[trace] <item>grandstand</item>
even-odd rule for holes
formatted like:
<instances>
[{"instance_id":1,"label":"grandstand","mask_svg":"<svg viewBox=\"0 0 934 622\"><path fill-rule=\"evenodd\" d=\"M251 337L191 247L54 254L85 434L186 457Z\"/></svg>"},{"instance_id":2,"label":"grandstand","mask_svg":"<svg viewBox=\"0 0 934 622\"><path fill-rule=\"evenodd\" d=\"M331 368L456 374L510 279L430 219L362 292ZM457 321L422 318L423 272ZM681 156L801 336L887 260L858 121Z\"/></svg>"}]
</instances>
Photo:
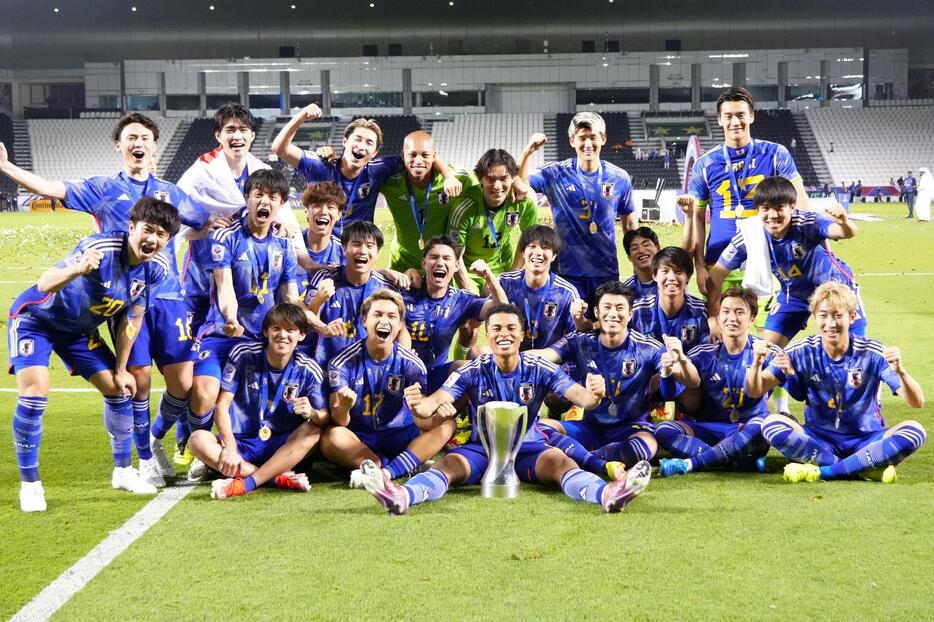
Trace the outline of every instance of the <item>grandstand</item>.
<instances>
[{"instance_id":1,"label":"grandstand","mask_svg":"<svg viewBox=\"0 0 934 622\"><path fill-rule=\"evenodd\" d=\"M504 149L518 159L532 133L544 131L544 115L540 113L516 113L512 114L457 115L452 120L432 123L430 130L433 137L436 150L449 162L472 168L482 154L490 148ZM531 162L532 168L540 167L545 161L541 150L533 155Z\"/></svg>"},{"instance_id":2,"label":"grandstand","mask_svg":"<svg viewBox=\"0 0 934 622\"><path fill-rule=\"evenodd\" d=\"M6 147L9 159L14 163L18 162L14 148L14 143L15 139L14 134L13 123L9 116L0 113L0 140ZM12 193L16 191L16 184L6 176L0 175L0 192L8 193Z\"/></svg>"}]
</instances>

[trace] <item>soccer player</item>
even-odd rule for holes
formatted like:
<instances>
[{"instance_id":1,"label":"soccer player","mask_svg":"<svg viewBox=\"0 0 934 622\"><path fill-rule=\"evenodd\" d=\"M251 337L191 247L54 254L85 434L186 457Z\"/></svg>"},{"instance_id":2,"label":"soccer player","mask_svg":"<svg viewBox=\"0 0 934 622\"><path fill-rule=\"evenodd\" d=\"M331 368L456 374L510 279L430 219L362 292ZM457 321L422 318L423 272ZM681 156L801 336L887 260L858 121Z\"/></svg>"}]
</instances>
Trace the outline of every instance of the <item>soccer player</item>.
<instances>
[{"instance_id":1,"label":"soccer player","mask_svg":"<svg viewBox=\"0 0 934 622\"><path fill-rule=\"evenodd\" d=\"M199 331L190 414L191 429L210 429L213 412L221 384L222 369L232 348L243 340L260 340L263 335L262 323L267 313L278 302L295 302L299 300L296 279L296 255L288 241L272 234L271 227L274 217L288 194L288 184L282 173L271 169L261 169L250 175L245 185L247 210L234 223L211 232L210 263L203 267L213 272L212 305L205 322Z\"/></svg>"},{"instance_id":2,"label":"soccer player","mask_svg":"<svg viewBox=\"0 0 934 622\"><path fill-rule=\"evenodd\" d=\"M693 199L699 209L694 209L695 247L694 258L696 266L698 286L702 294L709 295L707 273L737 231L736 221L756 214L753 199L757 185L767 177L779 175L793 183L796 190L798 208L806 209L807 197L803 182L787 149L781 145L763 140L753 140L750 130L755 118L755 102L751 94L743 87L732 87L721 93L717 101L717 120L724 133L724 143L713 148L696 161L691 171L688 195L679 199ZM735 273L724 283L725 287L741 286L743 273ZM710 208L710 230L707 238L706 211Z\"/></svg>"},{"instance_id":3,"label":"soccer player","mask_svg":"<svg viewBox=\"0 0 934 622\"><path fill-rule=\"evenodd\" d=\"M67 208L88 213L94 218L99 232L126 231L129 221L129 211L142 196L149 196L166 201L176 207L182 224L199 231L209 224L209 214L175 185L155 177L152 171L160 129L150 118L138 113L131 113L119 119L112 132L114 147L122 155L123 169L113 176L97 176L78 181L52 182L21 169L9 162L4 148L0 143L0 170L31 191L61 201ZM169 273L145 319L126 365L136 382L136 392L132 400L134 416L134 440L142 462L140 469L145 479L158 486L165 486L165 477L174 476L174 471L159 443L151 444L149 399L152 361L156 362L166 381L165 400L173 397L178 404L186 401L191 385L192 363L190 309L183 297L175 255L175 240L171 240L163 252L168 261Z\"/></svg>"},{"instance_id":4,"label":"soccer player","mask_svg":"<svg viewBox=\"0 0 934 622\"><path fill-rule=\"evenodd\" d=\"M810 306L819 334L796 342L763 369L769 346L763 341L756 346L756 357L747 374L747 394L754 398L783 383L791 396L806 402L804 426L781 414L769 415L762 425L762 434L769 443L793 462L785 466L785 481L794 482L861 476L890 483L896 480L895 466L921 447L926 439L925 429L916 421L908 420L891 427L885 427L879 399L883 382L911 408L922 408L924 400L921 386L907 373L898 348L884 346L878 341L851 334L850 326L857 318L858 301L850 288L843 284L830 282L819 286L811 298Z\"/></svg>"},{"instance_id":5,"label":"soccer player","mask_svg":"<svg viewBox=\"0 0 934 622\"><path fill-rule=\"evenodd\" d=\"M632 308L631 328L635 331L662 341L665 336L675 337L681 341L685 350L689 351L698 344L706 342L709 334L706 305L701 299L686 293L686 287L693 273L693 265L689 254L681 248L671 246L662 249L652 258L652 271L659 293L637 299Z\"/></svg>"},{"instance_id":6,"label":"soccer player","mask_svg":"<svg viewBox=\"0 0 934 622\"><path fill-rule=\"evenodd\" d=\"M639 462L619 479L608 484L594 474L581 470L567 455L545 444L543 435L536 424L543 397L549 392L561 395L583 408L592 408L599 404L604 395L605 387L600 376L588 373L586 387L576 383L554 364L519 351L524 332L524 319L518 307L509 304L493 306L486 320L486 329L492 353L482 355L453 373L441 389L427 397L422 396L420 386L412 385L406 389L406 400L416 417L446 419L457 415L453 403L466 394L473 409L492 401L510 401L527 407L531 425L522 442L516 461L516 471L522 481L558 485L570 498L601 505L606 512L619 512L647 486L652 470L647 461ZM403 487L396 484L372 462L364 461L361 466L365 486L391 514L405 514L410 505L440 499L450 486L479 483L488 465L488 457L477 435L475 423L471 442L452 450L429 470L412 478Z\"/></svg>"},{"instance_id":7,"label":"soccer player","mask_svg":"<svg viewBox=\"0 0 934 622\"><path fill-rule=\"evenodd\" d=\"M340 187L335 182L317 182L307 186L302 195L302 203L309 228L303 230L302 235L307 252L315 263L325 267L336 267L345 265L345 259L339 236L333 235L333 229L339 220L346 206L346 198ZM303 271L299 274L301 279L300 295L304 296L311 276L313 272Z\"/></svg>"},{"instance_id":8,"label":"soccer player","mask_svg":"<svg viewBox=\"0 0 934 622\"><path fill-rule=\"evenodd\" d=\"M687 353L697 372L685 381L686 389L679 399L687 416L682 420L661 422L654 433L658 444L676 457L660 459L659 474L663 477L678 475L715 466L750 466L759 471L764 471L768 445L760 435L762 421L768 413L767 397L750 398L745 389L747 367L752 365L755 358L754 346L760 339L749 334L758 310L757 295L748 289L729 288L720 301L718 320L722 328L720 343L701 344ZM768 359L781 351L773 347Z\"/></svg>"},{"instance_id":9,"label":"soccer player","mask_svg":"<svg viewBox=\"0 0 934 622\"><path fill-rule=\"evenodd\" d=\"M8 334L11 373L15 373L19 397L13 417L13 438L22 482L19 497L21 510L25 512L45 511L47 507L38 471L38 456L42 433L42 417L47 404L50 382L48 365L51 352L55 351L72 373L80 374L104 395L104 423L110 435L115 467L112 474L111 486L138 494L155 494L156 487L145 481L131 465L131 448L134 419L131 397L136 391L135 377L126 369L131 349L143 323L143 316L154 304L158 287L171 271L167 258L159 253L179 230L177 210L167 202L144 196L129 210L129 232L112 231L85 237L70 255L42 274L37 284L19 295L11 307ZM119 314L115 337L116 357L100 337L97 326Z\"/></svg>"},{"instance_id":10,"label":"soccer player","mask_svg":"<svg viewBox=\"0 0 934 622\"><path fill-rule=\"evenodd\" d=\"M657 252L661 249L657 234L649 226L642 226L625 232L623 240L623 248L633 267L633 275L623 283L633 291L637 298L650 295L656 295L658 291L652 271L652 260Z\"/></svg>"},{"instance_id":11,"label":"soccer player","mask_svg":"<svg viewBox=\"0 0 934 622\"><path fill-rule=\"evenodd\" d=\"M223 371L220 391L215 409L216 437L206 430L194 430L189 441L192 452L205 464L227 477L213 481L211 497L219 499L248 494L271 479L276 487L301 491L309 490L307 475L290 470L315 447L329 418L323 390L324 380L320 366L295 349L309 329L305 311L296 304L280 303L270 309L262 320L262 333L266 341L243 341L231 350Z\"/></svg>"},{"instance_id":12,"label":"soccer player","mask_svg":"<svg viewBox=\"0 0 934 622\"><path fill-rule=\"evenodd\" d=\"M405 306L400 294L390 290L380 290L367 297L363 304L362 312L367 331L366 336L340 351L329 363L328 372L331 414L334 425L326 430L322 439L321 452L331 462L356 470L365 459L383 467L391 479L410 473L440 450L454 431L454 421L447 420L434 427L424 419L417 425L404 401L405 388L411 386L425 386L427 382L426 367L414 352L397 344L396 339L405 322ZM351 473L351 487L362 487L362 474L357 471Z\"/></svg>"},{"instance_id":13,"label":"soccer player","mask_svg":"<svg viewBox=\"0 0 934 622\"><path fill-rule=\"evenodd\" d=\"M679 388L675 381L683 383L694 373L692 364L684 355L678 339L664 336L665 344L651 337L627 329L631 317L634 292L618 281L610 281L597 288L595 316L599 323L599 330L570 333L546 349L534 352L555 364L573 364L580 374L600 374L607 389L606 396L594 409L586 411L580 421L542 420L542 428L548 437L547 443L562 450L585 469L593 473L613 477L619 470L620 464L631 467L641 460L650 460L655 454L657 446L653 433L655 428L649 417L651 389L657 378L663 395L671 399L676 398Z\"/></svg>"},{"instance_id":14,"label":"soccer player","mask_svg":"<svg viewBox=\"0 0 934 622\"><path fill-rule=\"evenodd\" d=\"M363 301L376 291L395 288L383 274L373 269L376 259L384 241L382 233L374 223L366 221L354 221L346 226L340 236L346 265L318 271L310 279L305 298L311 311L318 314L322 323L329 326L328 338L319 338L314 353L314 359L325 367L338 352L367 334L362 313ZM400 342L408 347L410 343L407 330L400 330Z\"/></svg>"},{"instance_id":15,"label":"soccer player","mask_svg":"<svg viewBox=\"0 0 934 622\"><path fill-rule=\"evenodd\" d=\"M461 251L455 239L447 234L430 238L423 252L422 268L426 275L423 285L416 289L406 290L402 293L406 309L405 318L413 349L427 367L427 389L429 393L439 389L450 373L453 362L448 359L454 334L465 335L459 329L467 323L479 323L494 304L507 302L507 297L489 268L484 265L478 266L495 298L483 297L451 286L451 281L457 271ZM472 344L458 340L459 350L465 355Z\"/></svg>"},{"instance_id":16,"label":"soccer player","mask_svg":"<svg viewBox=\"0 0 934 622\"><path fill-rule=\"evenodd\" d=\"M503 149L490 149L482 155L473 171L480 182L480 186L470 186L456 201L451 213L449 226L452 233L458 235L458 243L463 250L462 269L472 266L477 260L483 260L496 275L518 266L521 259L516 257L516 230L523 232L538 221L537 206L531 198L516 200L513 191L514 179L519 172L514 158ZM463 270L458 277L458 283L462 288L482 291L485 285L483 278L478 275L470 277Z\"/></svg>"},{"instance_id":17,"label":"soccer player","mask_svg":"<svg viewBox=\"0 0 934 622\"><path fill-rule=\"evenodd\" d=\"M592 112L581 112L574 116L568 128L568 137L577 157L546 165L530 176L528 169L530 157L548 141L544 134L533 134L519 159L520 175L535 191L546 195L551 205L555 227L566 249L558 261L557 274L574 284L582 298L593 306L593 292L604 282L619 279L619 264L617 259L615 221L620 218L625 231L636 228L637 220L634 209L630 177L626 171L600 159L601 148L606 143L606 124L601 116Z\"/></svg>"},{"instance_id":18,"label":"soccer player","mask_svg":"<svg viewBox=\"0 0 934 622\"><path fill-rule=\"evenodd\" d=\"M773 176L759 183L753 202L762 217L765 239L771 270L782 286L766 320L763 338L783 348L806 325L809 316L808 301L819 284L831 281L843 283L851 289L859 300L858 290L852 270L830 250L827 240L851 239L856 233L856 224L849 220L845 210L838 204L829 207L824 216L795 209L796 189L792 183L782 177ZM743 231L737 231L710 272L708 308L714 314L719 300L720 285L731 271L743 264L749 255ZM859 335L865 335L866 323L865 311L860 303L857 320L850 325L850 330ZM716 320L710 325L716 332Z\"/></svg>"},{"instance_id":19,"label":"soccer player","mask_svg":"<svg viewBox=\"0 0 934 622\"><path fill-rule=\"evenodd\" d=\"M402 160L399 156L375 157L382 145L382 130L373 119L357 118L344 129L342 144L343 152L339 159L324 159L315 153L302 150L292 142L301 124L321 117L321 111L317 105L310 104L297 113L282 129L273 141L273 153L294 168L310 183L318 181L333 181L340 185L347 198L347 206L342 218L336 226L336 232L339 236L345 225L358 220L373 222L377 198L383 184L390 176L403 170ZM445 179L445 194L456 197L460 192L460 183L437 156L433 166Z\"/></svg>"},{"instance_id":20,"label":"soccer player","mask_svg":"<svg viewBox=\"0 0 934 622\"><path fill-rule=\"evenodd\" d=\"M521 234L518 245L518 253L522 256L524 268L501 274L498 279L507 299L523 309L528 323L527 331L520 350L547 348L566 334L578 329L583 330L590 327L590 323L584 319L585 302L581 300L577 290L571 283L551 272L551 266L562 250L562 242L555 230L545 225L533 225Z\"/></svg>"}]
</instances>

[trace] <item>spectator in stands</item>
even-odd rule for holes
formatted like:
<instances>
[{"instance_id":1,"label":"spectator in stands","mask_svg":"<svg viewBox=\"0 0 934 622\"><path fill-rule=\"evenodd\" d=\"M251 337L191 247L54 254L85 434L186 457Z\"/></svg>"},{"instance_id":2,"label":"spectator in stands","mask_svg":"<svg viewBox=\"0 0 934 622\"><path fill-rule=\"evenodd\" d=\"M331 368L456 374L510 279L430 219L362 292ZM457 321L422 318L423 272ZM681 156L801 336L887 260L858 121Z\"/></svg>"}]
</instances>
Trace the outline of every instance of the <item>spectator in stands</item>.
<instances>
[{"instance_id":1,"label":"spectator in stands","mask_svg":"<svg viewBox=\"0 0 934 622\"><path fill-rule=\"evenodd\" d=\"M792 137L789 147L792 154L793 155L795 155L796 147L797 143L796 138Z\"/></svg>"},{"instance_id":2,"label":"spectator in stands","mask_svg":"<svg viewBox=\"0 0 934 622\"><path fill-rule=\"evenodd\" d=\"M831 191L830 186L828 182L825 182L823 186L823 190L822 195L823 197L827 197L831 196Z\"/></svg>"},{"instance_id":3,"label":"spectator in stands","mask_svg":"<svg viewBox=\"0 0 934 622\"><path fill-rule=\"evenodd\" d=\"M643 151L641 147L641 146L636 148L635 153L635 159L638 160L642 160L643 158Z\"/></svg>"},{"instance_id":4,"label":"spectator in stands","mask_svg":"<svg viewBox=\"0 0 934 622\"><path fill-rule=\"evenodd\" d=\"M908 214L906 218L912 218L914 215L914 206L917 190L917 180L912 176L912 171L908 171L908 173L904 180L904 192L905 198L908 208Z\"/></svg>"},{"instance_id":5,"label":"spectator in stands","mask_svg":"<svg viewBox=\"0 0 934 622\"><path fill-rule=\"evenodd\" d=\"M670 165L671 157L668 151L666 151L663 156L663 166L664 170L666 170L670 169Z\"/></svg>"}]
</instances>

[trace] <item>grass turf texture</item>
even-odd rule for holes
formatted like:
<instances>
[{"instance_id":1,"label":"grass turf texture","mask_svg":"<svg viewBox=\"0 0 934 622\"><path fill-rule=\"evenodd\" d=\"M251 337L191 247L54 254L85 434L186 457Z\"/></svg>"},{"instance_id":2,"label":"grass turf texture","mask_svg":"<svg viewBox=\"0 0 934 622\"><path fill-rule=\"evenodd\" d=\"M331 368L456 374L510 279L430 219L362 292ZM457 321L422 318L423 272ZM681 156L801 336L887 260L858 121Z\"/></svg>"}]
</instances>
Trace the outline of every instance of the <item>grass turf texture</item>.
<instances>
[{"instance_id":1,"label":"grass turf texture","mask_svg":"<svg viewBox=\"0 0 934 622\"><path fill-rule=\"evenodd\" d=\"M454 489L441 501L414 507L409 517L388 517L366 492L347 489L344 481L317 481L309 494L265 490L241 499L214 503L206 486L199 487L64 606L57 619L307 619L583 618L680 619L928 619L934 616L930 595L934 589L934 457L926 446L899 468L899 482L890 486L860 481L789 485L781 480L782 458L771 452L768 474L703 473L665 480L658 478L622 515L606 516L595 506L571 501L556 490L524 485L517 501L481 500L477 488ZM17 507L18 476L9 428L16 393L0 392L0 560L0 617L8 617L149 501L109 487L111 463L99 396L92 393L52 393L47 411L41 457L48 513L25 515ZM931 273L930 226L903 219L903 204L856 206L885 220L861 224L857 238L833 247L858 273L907 273L903 276L860 276L870 322L869 335L902 348L907 367L933 400L931 351L934 334L934 277ZM6 305L91 229L90 219L79 213L0 214L0 296ZM888 424L914 417L934 429L929 407L913 412L887 393L882 399ZM66 377L61 362L53 356L52 388L88 386L80 379ZM675 243L680 233L675 227L657 227L663 243ZM393 234L387 213L376 218L388 239ZM0 388L15 388L12 376L4 376Z\"/></svg>"}]
</instances>

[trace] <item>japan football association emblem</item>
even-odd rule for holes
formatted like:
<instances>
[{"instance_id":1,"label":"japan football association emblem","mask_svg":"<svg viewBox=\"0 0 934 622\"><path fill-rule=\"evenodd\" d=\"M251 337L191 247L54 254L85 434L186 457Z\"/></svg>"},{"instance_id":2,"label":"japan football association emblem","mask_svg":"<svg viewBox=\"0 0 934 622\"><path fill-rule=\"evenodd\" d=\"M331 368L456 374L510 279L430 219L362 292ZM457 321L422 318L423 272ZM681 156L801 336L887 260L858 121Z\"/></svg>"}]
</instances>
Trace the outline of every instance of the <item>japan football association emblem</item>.
<instances>
[{"instance_id":1,"label":"japan football association emblem","mask_svg":"<svg viewBox=\"0 0 934 622\"><path fill-rule=\"evenodd\" d=\"M339 372L335 370L329 370L328 375L328 381L332 388L337 386L339 379Z\"/></svg>"},{"instance_id":2,"label":"japan football association emblem","mask_svg":"<svg viewBox=\"0 0 934 622\"><path fill-rule=\"evenodd\" d=\"M510 211L506 213L506 217L505 221L507 226L514 227L518 225L519 221L519 213L515 211Z\"/></svg>"},{"instance_id":3,"label":"japan football association emblem","mask_svg":"<svg viewBox=\"0 0 934 622\"><path fill-rule=\"evenodd\" d=\"M367 198L370 193L371 187L369 183L365 183L360 186L357 193L359 199L363 199Z\"/></svg>"},{"instance_id":4,"label":"japan football association emblem","mask_svg":"<svg viewBox=\"0 0 934 622\"><path fill-rule=\"evenodd\" d=\"M224 259L225 250L224 246L215 244L211 248L211 254L213 262L218 262Z\"/></svg>"},{"instance_id":5,"label":"japan football association emblem","mask_svg":"<svg viewBox=\"0 0 934 622\"><path fill-rule=\"evenodd\" d=\"M225 364L223 375L223 380L226 382L230 382L233 378L236 372L236 367L231 363L229 362Z\"/></svg>"},{"instance_id":6,"label":"japan football association emblem","mask_svg":"<svg viewBox=\"0 0 934 622\"><path fill-rule=\"evenodd\" d=\"M277 271L282 269L283 258L283 254L280 252L272 252L272 269Z\"/></svg>"},{"instance_id":7,"label":"japan football association emblem","mask_svg":"<svg viewBox=\"0 0 934 622\"><path fill-rule=\"evenodd\" d=\"M200 350L198 353L198 359L200 360L204 360L208 358L211 354L211 350L207 349L209 350Z\"/></svg>"},{"instance_id":8,"label":"japan football association emblem","mask_svg":"<svg viewBox=\"0 0 934 622\"><path fill-rule=\"evenodd\" d=\"M438 193L438 201L439 205L445 206L450 203L450 197L444 192Z\"/></svg>"},{"instance_id":9,"label":"japan football association emblem","mask_svg":"<svg viewBox=\"0 0 934 622\"><path fill-rule=\"evenodd\" d=\"M857 368L852 369L848 370L848 385L852 388L856 389L861 387L863 383L863 374L861 369Z\"/></svg>"},{"instance_id":10,"label":"japan football association emblem","mask_svg":"<svg viewBox=\"0 0 934 622\"><path fill-rule=\"evenodd\" d=\"M543 315L545 318L550 320L555 318L557 315L558 304L554 302L545 302L543 310Z\"/></svg>"},{"instance_id":11,"label":"japan football association emblem","mask_svg":"<svg viewBox=\"0 0 934 622\"><path fill-rule=\"evenodd\" d=\"M34 339L21 339L18 343L18 349L21 356L30 356L34 351Z\"/></svg>"},{"instance_id":12,"label":"japan football association emblem","mask_svg":"<svg viewBox=\"0 0 934 622\"><path fill-rule=\"evenodd\" d=\"M387 388L390 393L397 393L400 391L402 383L402 379L401 375L394 374L390 374L388 378L387 384Z\"/></svg>"},{"instance_id":13,"label":"japan football association emblem","mask_svg":"<svg viewBox=\"0 0 934 622\"><path fill-rule=\"evenodd\" d=\"M614 187L614 183L604 183L601 187L601 196L605 199L610 199L613 195Z\"/></svg>"},{"instance_id":14,"label":"japan football association emblem","mask_svg":"<svg viewBox=\"0 0 934 622\"><path fill-rule=\"evenodd\" d=\"M796 259L801 260L805 255L805 249L801 245L796 242L792 242L791 248L792 256Z\"/></svg>"},{"instance_id":15,"label":"japan football association emblem","mask_svg":"<svg viewBox=\"0 0 934 622\"><path fill-rule=\"evenodd\" d=\"M637 364L635 359L624 359L621 370L623 375L627 378L631 378L636 372L637 368Z\"/></svg>"},{"instance_id":16,"label":"japan football association emblem","mask_svg":"<svg viewBox=\"0 0 934 622\"><path fill-rule=\"evenodd\" d=\"M697 326L692 324L693 325L686 325L681 327L681 341L685 343L693 342L696 338L697 334Z\"/></svg>"},{"instance_id":17,"label":"japan football association emblem","mask_svg":"<svg viewBox=\"0 0 934 622\"><path fill-rule=\"evenodd\" d=\"M137 298L142 292L145 288L146 284L144 280L134 278L131 283L129 293L129 297L133 299Z\"/></svg>"},{"instance_id":18,"label":"japan football association emblem","mask_svg":"<svg viewBox=\"0 0 934 622\"><path fill-rule=\"evenodd\" d=\"M527 404L531 402L535 394L533 385L530 383L523 383L519 385L519 390L518 392L520 401Z\"/></svg>"},{"instance_id":19,"label":"japan football association emblem","mask_svg":"<svg viewBox=\"0 0 934 622\"><path fill-rule=\"evenodd\" d=\"M169 202L169 193L165 191L157 191L153 193L153 197L158 200L165 202Z\"/></svg>"},{"instance_id":20,"label":"japan football association emblem","mask_svg":"<svg viewBox=\"0 0 934 622\"><path fill-rule=\"evenodd\" d=\"M283 399L287 402L292 402L296 398L298 390L298 383L290 383L286 385L283 394Z\"/></svg>"}]
</instances>

